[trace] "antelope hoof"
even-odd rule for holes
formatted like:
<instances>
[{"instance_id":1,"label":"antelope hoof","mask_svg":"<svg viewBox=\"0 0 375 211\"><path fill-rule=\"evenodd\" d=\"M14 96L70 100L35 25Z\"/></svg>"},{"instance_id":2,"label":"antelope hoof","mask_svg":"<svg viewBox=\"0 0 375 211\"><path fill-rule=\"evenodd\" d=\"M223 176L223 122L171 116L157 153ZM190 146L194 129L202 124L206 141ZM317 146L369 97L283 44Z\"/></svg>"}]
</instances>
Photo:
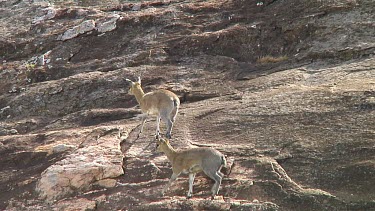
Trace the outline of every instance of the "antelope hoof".
<instances>
[{"instance_id":1,"label":"antelope hoof","mask_svg":"<svg viewBox=\"0 0 375 211\"><path fill-rule=\"evenodd\" d=\"M215 198L214 194L212 197L211 195L211 200L214 200Z\"/></svg>"},{"instance_id":2,"label":"antelope hoof","mask_svg":"<svg viewBox=\"0 0 375 211\"><path fill-rule=\"evenodd\" d=\"M168 133L166 134L166 138L171 139L171 135L172 134Z\"/></svg>"},{"instance_id":3,"label":"antelope hoof","mask_svg":"<svg viewBox=\"0 0 375 211\"><path fill-rule=\"evenodd\" d=\"M187 196L187 200L188 199L192 198L192 194L188 194Z\"/></svg>"}]
</instances>

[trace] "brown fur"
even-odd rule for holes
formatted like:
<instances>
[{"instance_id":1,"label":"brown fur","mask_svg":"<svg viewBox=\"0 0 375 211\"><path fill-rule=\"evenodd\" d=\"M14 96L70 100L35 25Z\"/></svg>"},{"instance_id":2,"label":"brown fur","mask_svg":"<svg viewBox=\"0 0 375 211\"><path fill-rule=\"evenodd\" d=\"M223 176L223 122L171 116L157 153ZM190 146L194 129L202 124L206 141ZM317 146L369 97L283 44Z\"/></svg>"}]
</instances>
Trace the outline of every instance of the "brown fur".
<instances>
[{"instance_id":1,"label":"brown fur","mask_svg":"<svg viewBox=\"0 0 375 211\"><path fill-rule=\"evenodd\" d=\"M192 196L193 182L194 182L195 174L202 171L208 176L216 182L212 188L212 200L218 192L222 178L225 175L220 172L221 167L226 165L226 160L224 155L218 151L212 148L206 147L194 148L177 151L168 143L170 142L163 139L157 139L157 151L163 152L167 155L168 159L171 163L173 173L168 183L163 190L162 194L169 188L171 184L181 173L185 173L189 174L189 191L187 195L188 199Z\"/></svg>"},{"instance_id":2,"label":"brown fur","mask_svg":"<svg viewBox=\"0 0 375 211\"><path fill-rule=\"evenodd\" d=\"M160 129L159 124L161 119L167 124L167 128L166 137L171 139L171 133L175 119L179 109L180 101L177 95L170 91L161 89L151 92L145 94L141 86L140 77L137 82L133 82L128 79L126 80L131 82L131 86L129 90L129 94L134 95L141 108L142 112L146 115L142 119L142 124L141 129L139 134L141 134L143 130L144 123L148 115L157 115L157 122L156 137L158 137Z\"/></svg>"}]
</instances>

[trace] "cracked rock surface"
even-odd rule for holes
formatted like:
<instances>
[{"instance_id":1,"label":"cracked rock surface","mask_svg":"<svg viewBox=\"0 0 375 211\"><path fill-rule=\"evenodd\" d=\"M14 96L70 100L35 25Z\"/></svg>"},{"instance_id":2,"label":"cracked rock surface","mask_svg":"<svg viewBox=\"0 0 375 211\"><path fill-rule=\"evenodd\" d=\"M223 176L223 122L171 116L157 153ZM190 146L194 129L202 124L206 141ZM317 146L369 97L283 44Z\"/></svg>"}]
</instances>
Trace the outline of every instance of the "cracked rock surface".
<instances>
[{"instance_id":1,"label":"cracked rock surface","mask_svg":"<svg viewBox=\"0 0 375 211\"><path fill-rule=\"evenodd\" d=\"M372 0L349 0L321 1L317 0L213 1L45 1L0 0L0 155L0 210L297 210L375 210L375 123L375 47L374 7ZM134 79L141 77L145 93L160 88L171 90L179 96L181 103L170 142L177 149L206 146L214 147L226 155L228 163L219 193L214 200L210 200L210 190L214 182L202 173L195 178L193 197L187 200L188 176L180 176L162 197L161 190L172 174L171 166L164 154L155 152L154 136L157 118L149 117L142 134L138 138L141 112L134 97L128 94L129 85L124 78ZM162 122L161 129L163 135L166 128Z\"/></svg>"}]
</instances>

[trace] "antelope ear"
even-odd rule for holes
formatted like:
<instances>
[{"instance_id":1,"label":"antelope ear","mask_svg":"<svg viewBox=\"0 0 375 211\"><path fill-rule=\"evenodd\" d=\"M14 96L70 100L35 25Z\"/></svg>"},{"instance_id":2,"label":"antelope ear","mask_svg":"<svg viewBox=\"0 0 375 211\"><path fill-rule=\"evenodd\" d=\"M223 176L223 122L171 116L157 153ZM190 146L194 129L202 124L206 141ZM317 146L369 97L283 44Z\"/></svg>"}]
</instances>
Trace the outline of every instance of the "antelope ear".
<instances>
[{"instance_id":1,"label":"antelope ear","mask_svg":"<svg viewBox=\"0 0 375 211\"><path fill-rule=\"evenodd\" d=\"M137 81L140 85L141 83L141 79L142 78L138 77L138 81Z\"/></svg>"},{"instance_id":2,"label":"antelope ear","mask_svg":"<svg viewBox=\"0 0 375 211\"><path fill-rule=\"evenodd\" d=\"M131 82L129 83L134 84L134 82L129 79L126 78L125 80L128 82Z\"/></svg>"}]
</instances>

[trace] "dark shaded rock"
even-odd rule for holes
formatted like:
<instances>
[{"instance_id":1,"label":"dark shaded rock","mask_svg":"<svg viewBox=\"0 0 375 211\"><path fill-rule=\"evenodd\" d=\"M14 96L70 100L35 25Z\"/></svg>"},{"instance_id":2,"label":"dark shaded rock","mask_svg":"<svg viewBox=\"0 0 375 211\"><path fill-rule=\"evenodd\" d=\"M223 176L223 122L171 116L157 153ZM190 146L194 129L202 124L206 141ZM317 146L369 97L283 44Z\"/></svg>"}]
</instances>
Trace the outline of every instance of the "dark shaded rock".
<instances>
[{"instance_id":1,"label":"dark shaded rock","mask_svg":"<svg viewBox=\"0 0 375 211\"><path fill-rule=\"evenodd\" d=\"M0 1L0 154L0 210L71 210L82 209L117 210L374 210L374 184L374 85L374 9L372 0L298 1L188 1L173 0L120 4L113 1ZM129 86L123 79L141 76L145 93L161 87L177 93L183 103L176 120L171 144L177 149L190 147L213 146L227 156L228 166L218 195L213 201L208 200L213 181L201 174L196 177L193 198L187 201L188 177L182 175L171 187L164 198L159 195L171 174L171 167L164 156L155 152L154 132L156 125L155 117L150 117L139 137L140 111L134 96L127 95ZM55 178L80 178L76 180L55 183ZM56 188L50 194L46 181L52 182ZM108 156L115 162L110 165L102 165ZM46 204L39 196L52 199ZM115 172L111 177L102 172Z\"/></svg>"}]
</instances>

